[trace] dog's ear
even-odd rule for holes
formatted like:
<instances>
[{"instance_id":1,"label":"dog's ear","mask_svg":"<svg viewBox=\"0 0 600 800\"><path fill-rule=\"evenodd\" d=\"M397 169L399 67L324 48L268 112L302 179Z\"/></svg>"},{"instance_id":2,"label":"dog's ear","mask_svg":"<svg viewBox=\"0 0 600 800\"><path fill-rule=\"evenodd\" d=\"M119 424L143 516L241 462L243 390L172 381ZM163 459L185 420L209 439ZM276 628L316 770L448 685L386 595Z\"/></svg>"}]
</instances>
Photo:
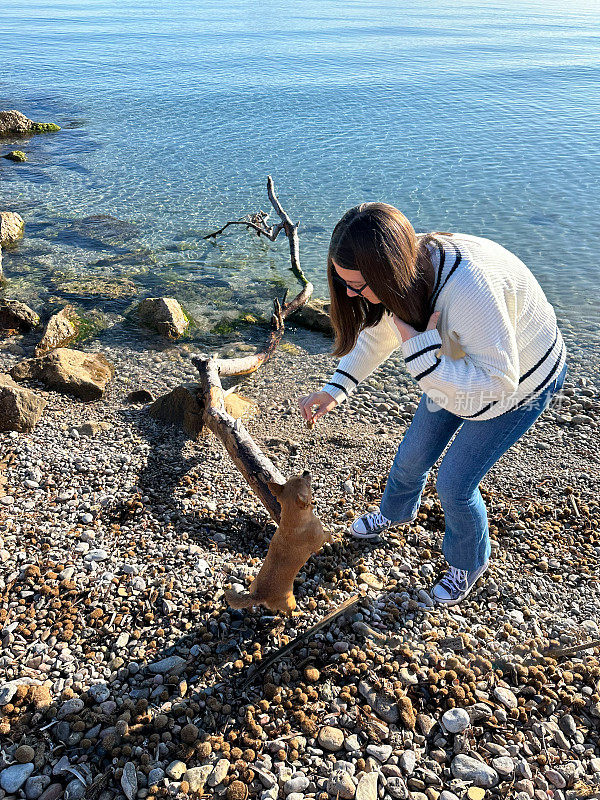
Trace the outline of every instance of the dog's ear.
<instances>
[{"instance_id":1,"label":"dog's ear","mask_svg":"<svg viewBox=\"0 0 600 800\"><path fill-rule=\"evenodd\" d=\"M311 504L310 495L304 491L300 491L297 495L296 502L299 507L304 509L309 507Z\"/></svg>"},{"instance_id":2,"label":"dog's ear","mask_svg":"<svg viewBox=\"0 0 600 800\"><path fill-rule=\"evenodd\" d=\"M280 496L281 492L285 485L274 482L268 482L267 485L271 492L276 498Z\"/></svg>"}]
</instances>

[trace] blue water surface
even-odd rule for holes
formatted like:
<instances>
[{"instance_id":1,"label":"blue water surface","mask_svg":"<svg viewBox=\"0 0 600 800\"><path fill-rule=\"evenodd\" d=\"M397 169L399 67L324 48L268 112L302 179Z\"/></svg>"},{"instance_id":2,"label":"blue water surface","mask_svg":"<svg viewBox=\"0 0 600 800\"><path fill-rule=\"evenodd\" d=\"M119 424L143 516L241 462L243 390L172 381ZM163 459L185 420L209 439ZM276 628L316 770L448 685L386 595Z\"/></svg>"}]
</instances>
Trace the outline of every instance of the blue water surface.
<instances>
[{"instance_id":1,"label":"blue water surface","mask_svg":"<svg viewBox=\"0 0 600 800\"><path fill-rule=\"evenodd\" d=\"M17 108L35 120L57 122L63 130L20 142L0 142L2 154L18 145L30 159L17 165L0 158L0 202L25 217L28 236L4 261L12 296L45 298L61 296L122 313L137 296L170 292L198 318L201 331L243 309L267 313L271 299L286 286L295 291L286 241L270 244L238 229L215 244L201 237L244 212L269 208L265 176L272 174L282 203L300 223L302 265L321 296L325 295L324 264L331 229L345 209L364 200L382 200L398 206L419 230L453 230L489 236L516 252L535 272L563 322L591 347L598 342L597 286L600 276L596 237L600 175L600 7L583 0L476 1L304 0L295 3L194 0L3 0L0 30L0 108ZM108 215L129 224L83 221L90 215ZM89 280L106 281L106 294L89 292Z\"/></svg>"}]
</instances>

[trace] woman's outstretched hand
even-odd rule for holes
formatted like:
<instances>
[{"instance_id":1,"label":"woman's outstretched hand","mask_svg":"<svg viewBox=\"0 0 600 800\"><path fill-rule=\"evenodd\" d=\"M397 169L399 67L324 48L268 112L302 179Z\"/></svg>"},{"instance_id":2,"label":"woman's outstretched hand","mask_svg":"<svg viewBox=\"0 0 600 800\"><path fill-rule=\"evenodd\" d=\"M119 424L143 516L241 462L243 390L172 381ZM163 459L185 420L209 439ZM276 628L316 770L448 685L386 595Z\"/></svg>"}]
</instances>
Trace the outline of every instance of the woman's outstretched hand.
<instances>
[{"instance_id":1,"label":"woman's outstretched hand","mask_svg":"<svg viewBox=\"0 0 600 800\"><path fill-rule=\"evenodd\" d=\"M395 314L393 316L394 322L398 329L403 342L421 333L408 324L404 322ZM434 312L430 318L425 331L436 329L438 320L442 312Z\"/></svg>"},{"instance_id":2,"label":"woman's outstretched hand","mask_svg":"<svg viewBox=\"0 0 600 800\"><path fill-rule=\"evenodd\" d=\"M302 417L309 423L314 424L317 420L335 407L338 403L331 395L326 392L316 392L299 399L299 406Z\"/></svg>"}]
</instances>

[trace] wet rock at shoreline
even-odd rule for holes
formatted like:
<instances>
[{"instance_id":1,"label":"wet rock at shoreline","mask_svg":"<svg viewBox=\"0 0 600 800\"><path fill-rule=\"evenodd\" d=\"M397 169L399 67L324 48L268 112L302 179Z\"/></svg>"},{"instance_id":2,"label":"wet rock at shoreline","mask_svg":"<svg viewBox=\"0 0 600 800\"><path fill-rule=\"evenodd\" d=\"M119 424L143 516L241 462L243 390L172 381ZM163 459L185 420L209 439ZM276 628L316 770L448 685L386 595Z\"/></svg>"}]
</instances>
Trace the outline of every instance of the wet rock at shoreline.
<instances>
[{"instance_id":1,"label":"wet rock at shoreline","mask_svg":"<svg viewBox=\"0 0 600 800\"><path fill-rule=\"evenodd\" d=\"M35 349L35 356L40 356L48 352L57 348L64 347L72 342L77 336L79 324L79 319L75 310L72 305L68 305L49 318L40 341Z\"/></svg>"},{"instance_id":2,"label":"wet rock at shoreline","mask_svg":"<svg viewBox=\"0 0 600 800\"><path fill-rule=\"evenodd\" d=\"M0 111L0 137L20 136L24 136L30 133L33 121L17 110L9 110L5 111Z\"/></svg>"},{"instance_id":3,"label":"wet rock at shoreline","mask_svg":"<svg viewBox=\"0 0 600 800\"><path fill-rule=\"evenodd\" d=\"M30 134L48 132L59 131L60 127L53 123L37 123L28 118L22 113L16 110L0 111L0 138L26 136Z\"/></svg>"},{"instance_id":4,"label":"wet rock at shoreline","mask_svg":"<svg viewBox=\"0 0 600 800\"><path fill-rule=\"evenodd\" d=\"M8 153L3 155L3 158L18 163L22 163L28 160L26 155L23 151L17 150L13 150Z\"/></svg>"},{"instance_id":5,"label":"wet rock at shoreline","mask_svg":"<svg viewBox=\"0 0 600 800\"><path fill-rule=\"evenodd\" d=\"M26 360L16 365L9 374L16 380L39 380L49 388L71 394L85 401L97 400L103 396L107 384L113 378L114 366L100 353L90 354L66 348L59 348L42 356Z\"/></svg>"},{"instance_id":6,"label":"wet rock at shoreline","mask_svg":"<svg viewBox=\"0 0 600 800\"><path fill-rule=\"evenodd\" d=\"M22 432L28 432L33 429L41 416L47 401L30 390L20 386L8 375L0 373L0 430L12 430Z\"/></svg>"},{"instance_id":7,"label":"wet rock at shoreline","mask_svg":"<svg viewBox=\"0 0 600 800\"><path fill-rule=\"evenodd\" d=\"M24 230L24 222L21 216L15 212L5 211L0 213L0 245L3 246L14 244L23 236Z\"/></svg>"},{"instance_id":8,"label":"wet rock at shoreline","mask_svg":"<svg viewBox=\"0 0 600 800\"><path fill-rule=\"evenodd\" d=\"M326 334L333 335L333 330L329 313L330 304L328 302L318 298L312 298L304 305L297 310L290 319L291 324L295 324L309 329L319 331Z\"/></svg>"},{"instance_id":9,"label":"wet rock at shoreline","mask_svg":"<svg viewBox=\"0 0 600 800\"><path fill-rule=\"evenodd\" d=\"M15 300L3 299L0 302L0 332L5 334L8 332L27 332L32 328L40 324L40 316L25 304Z\"/></svg>"},{"instance_id":10,"label":"wet rock at shoreline","mask_svg":"<svg viewBox=\"0 0 600 800\"><path fill-rule=\"evenodd\" d=\"M162 335L170 339L175 339L182 335L189 325L189 321L185 316L178 301L172 298L160 297L162 298L148 298L142 301L137 307L137 314L144 325L156 330Z\"/></svg>"}]
</instances>

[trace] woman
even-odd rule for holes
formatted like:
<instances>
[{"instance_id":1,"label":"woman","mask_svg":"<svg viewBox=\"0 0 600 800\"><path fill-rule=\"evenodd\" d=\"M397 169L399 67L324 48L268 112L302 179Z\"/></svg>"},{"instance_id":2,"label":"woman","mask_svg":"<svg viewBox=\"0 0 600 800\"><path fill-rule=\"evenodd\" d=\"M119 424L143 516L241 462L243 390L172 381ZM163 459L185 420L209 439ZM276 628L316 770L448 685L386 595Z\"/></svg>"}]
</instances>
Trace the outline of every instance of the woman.
<instances>
[{"instance_id":1,"label":"woman","mask_svg":"<svg viewBox=\"0 0 600 800\"><path fill-rule=\"evenodd\" d=\"M452 606L465 598L488 567L490 545L486 510L478 486L486 472L534 423L563 384L566 372L565 349L554 311L532 273L516 256L489 239L461 234L430 234L417 236L411 224L398 209L383 203L365 203L349 210L336 225L331 238L327 265L331 304L330 313L336 339L334 354L342 357L330 382L320 391L299 399L303 419L314 422L341 402L400 345L407 369L425 393L398 448L378 511L364 514L349 529L354 537L365 540L416 517L428 472L457 433L438 470L437 491L446 517L443 551L449 567L432 589L436 602Z\"/></svg>"}]
</instances>

